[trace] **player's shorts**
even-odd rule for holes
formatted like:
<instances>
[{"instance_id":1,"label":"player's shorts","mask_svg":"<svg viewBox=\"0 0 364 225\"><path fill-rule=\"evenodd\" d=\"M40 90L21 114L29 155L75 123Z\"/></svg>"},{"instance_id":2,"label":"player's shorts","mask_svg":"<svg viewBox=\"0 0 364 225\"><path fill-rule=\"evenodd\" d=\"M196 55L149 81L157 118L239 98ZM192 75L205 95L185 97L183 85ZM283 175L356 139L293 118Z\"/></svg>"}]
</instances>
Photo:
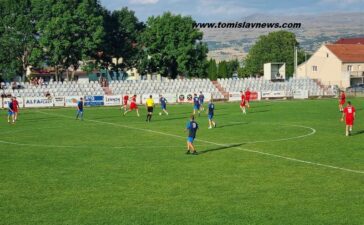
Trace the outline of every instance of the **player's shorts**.
<instances>
[{"instance_id":1,"label":"player's shorts","mask_svg":"<svg viewBox=\"0 0 364 225\"><path fill-rule=\"evenodd\" d=\"M152 113L154 108L155 107L147 107L147 109L148 113Z\"/></svg>"},{"instance_id":2,"label":"player's shorts","mask_svg":"<svg viewBox=\"0 0 364 225\"><path fill-rule=\"evenodd\" d=\"M188 137L187 140L189 143L193 143L194 139L193 137Z\"/></svg>"},{"instance_id":3,"label":"player's shorts","mask_svg":"<svg viewBox=\"0 0 364 225\"><path fill-rule=\"evenodd\" d=\"M8 116L12 116L14 113L15 112L9 111L8 112Z\"/></svg>"},{"instance_id":4,"label":"player's shorts","mask_svg":"<svg viewBox=\"0 0 364 225\"><path fill-rule=\"evenodd\" d=\"M194 105L194 110L199 110L200 109L200 105Z\"/></svg>"},{"instance_id":5,"label":"player's shorts","mask_svg":"<svg viewBox=\"0 0 364 225\"><path fill-rule=\"evenodd\" d=\"M346 118L346 125L348 125L352 126L354 122L354 119L352 118Z\"/></svg>"},{"instance_id":6,"label":"player's shorts","mask_svg":"<svg viewBox=\"0 0 364 225\"><path fill-rule=\"evenodd\" d=\"M14 114L15 113L18 113L18 109L13 109Z\"/></svg>"},{"instance_id":7,"label":"player's shorts","mask_svg":"<svg viewBox=\"0 0 364 225\"><path fill-rule=\"evenodd\" d=\"M204 104L204 100L200 100L200 103L201 105Z\"/></svg>"},{"instance_id":8,"label":"player's shorts","mask_svg":"<svg viewBox=\"0 0 364 225\"><path fill-rule=\"evenodd\" d=\"M161 109L164 110L166 110L166 105L161 105Z\"/></svg>"},{"instance_id":9,"label":"player's shorts","mask_svg":"<svg viewBox=\"0 0 364 225\"><path fill-rule=\"evenodd\" d=\"M125 106L127 106L128 101L124 101L123 104Z\"/></svg>"},{"instance_id":10,"label":"player's shorts","mask_svg":"<svg viewBox=\"0 0 364 225\"><path fill-rule=\"evenodd\" d=\"M341 100L339 104L342 105L346 104L345 103L345 100Z\"/></svg>"},{"instance_id":11,"label":"player's shorts","mask_svg":"<svg viewBox=\"0 0 364 225\"><path fill-rule=\"evenodd\" d=\"M135 103L131 103L130 106L130 110L138 109L137 105Z\"/></svg>"},{"instance_id":12,"label":"player's shorts","mask_svg":"<svg viewBox=\"0 0 364 225\"><path fill-rule=\"evenodd\" d=\"M241 102L240 105L241 107L245 107L246 103L247 102Z\"/></svg>"},{"instance_id":13,"label":"player's shorts","mask_svg":"<svg viewBox=\"0 0 364 225\"><path fill-rule=\"evenodd\" d=\"M83 113L83 109L79 110L76 111L79 113Z\"/></svg>"},{"instance_id":14,"label":"player's shorts","mask_svg":"<svg viewBox=\"0 0 364 225\"><path fill-rule=\"evenodd\" d=\"M214 115L212 114L208 114L208 119L211 120L212 119Z\"/></svg>"}]
</instances>

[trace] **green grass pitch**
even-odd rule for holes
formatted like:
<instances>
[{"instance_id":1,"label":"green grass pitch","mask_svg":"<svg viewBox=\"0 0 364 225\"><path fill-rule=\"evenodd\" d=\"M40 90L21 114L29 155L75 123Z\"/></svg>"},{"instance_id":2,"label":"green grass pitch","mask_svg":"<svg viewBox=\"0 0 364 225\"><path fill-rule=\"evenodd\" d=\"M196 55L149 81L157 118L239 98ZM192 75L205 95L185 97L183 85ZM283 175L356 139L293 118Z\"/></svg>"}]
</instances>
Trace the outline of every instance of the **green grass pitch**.
<instances>
[{"instance_id":1,"label":"green grass pitch","mask_svg":"<svg viewBox=\"0 0 364 225\"><path fill-rule=\"evenodd\" d=\"M184 128L192 109L191 105L169 105L170 116L159 116L158 105L151 123L144 122L146 112L143 106L139 119L133 111L123 117L117 107L85 108L85 121L76 121L74 108L21 110L18 123L14 125L7 124L5 110L0 111L0 225L13 225L114 224L171 224L175 225L218 224L317 225L364 224L364 99L356 98L351 100L358 111L353 136L347 138L344 134L344 124L339 121L341 116L337 107L337 100L277 101L253 102L247 116L240 115L239 103L217 103L215 117L218 127L209 131L206 112L196 119L200 126L195 143L200 154L196 156L185 154L186 136Z\"/></svg>"}]
</instances>

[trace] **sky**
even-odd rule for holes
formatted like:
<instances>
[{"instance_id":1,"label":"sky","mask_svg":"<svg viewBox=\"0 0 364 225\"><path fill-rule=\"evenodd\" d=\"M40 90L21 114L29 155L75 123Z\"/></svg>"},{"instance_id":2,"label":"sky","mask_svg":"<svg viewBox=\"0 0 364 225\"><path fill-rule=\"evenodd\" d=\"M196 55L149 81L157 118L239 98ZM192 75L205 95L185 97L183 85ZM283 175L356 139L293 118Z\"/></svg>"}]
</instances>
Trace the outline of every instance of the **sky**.
<instances>
[{"instance_id":1,"label":"sky","mask_svg":"<svg viewBox=\"0 0 364 225\"><path fill-rule=\"evenodd\" d=\"M316 14L332 12L363 12L364 15L364 0L279 0L101 0L101 4L111 11L127 7L135 12L137 17L142 21L146 21L148 17L153 15L155 16L163 14L164 11L169 11L175 14L179 14L191 16L198 22L212 22L230 20L237 20L256 13L266 13L291 15L300 14Z\"/></svg>"}]
</instances>

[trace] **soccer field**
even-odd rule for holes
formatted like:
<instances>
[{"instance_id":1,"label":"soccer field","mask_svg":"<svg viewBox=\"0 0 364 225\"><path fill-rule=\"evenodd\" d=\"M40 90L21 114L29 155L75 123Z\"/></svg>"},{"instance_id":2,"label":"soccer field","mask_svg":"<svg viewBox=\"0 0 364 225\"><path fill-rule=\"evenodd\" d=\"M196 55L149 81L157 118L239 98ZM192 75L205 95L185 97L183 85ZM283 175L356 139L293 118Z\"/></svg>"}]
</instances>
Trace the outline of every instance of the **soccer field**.
<instances>
[{"instance_id":1,"label":"soccer field","mask_svg":"<svg viewBox=\"0 0 364 225\"><path fill-rule=\"evenodd\" d=\"M123 117L119 108L111 107L85 108L85 121L76 121L74 108L44 109L28 109L20 111L19 120L15 125L7 124L5 110L0 111L2 115L0 123L0 224L39 225L78 224L123 224L127 225L138 224L255 224L259 225L306 224L349 225L364 224L364 99L357 98L352 101L357 110L357 118L355 122L353 136L346 137L337 104L337 100L273 101L253 102L247 115L240 114L239 103L217 103L215 115L217 128L209 130L206 112L196 119L200 128L195 142L199 155L185 155L187 134L184 129L192 110L192 105L168 105L170 116L159 116L157 107L151 123L145 123L146 109L141 108L141 118L132 112Z\"/></svg>"}]
</instances>

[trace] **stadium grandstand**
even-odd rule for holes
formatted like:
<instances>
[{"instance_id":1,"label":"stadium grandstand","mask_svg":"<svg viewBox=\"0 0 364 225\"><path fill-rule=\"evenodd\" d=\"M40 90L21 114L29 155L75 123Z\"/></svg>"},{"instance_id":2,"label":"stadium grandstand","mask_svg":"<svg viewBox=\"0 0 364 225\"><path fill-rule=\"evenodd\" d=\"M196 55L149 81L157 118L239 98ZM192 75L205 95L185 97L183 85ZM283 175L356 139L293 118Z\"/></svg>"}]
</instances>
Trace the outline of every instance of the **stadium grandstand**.
<instances>
[{"instance_id":1,"label":"stadium grandstand","mask_svg":"<svg viewBox=\"0 0 364 225\"><path fill-rule=\"evenodd\" d=\"M48 95L52 97L79 96L114 95L134 94L138 95L149 94L169 94L192 93L210 93L214 99L227 99L229 92L237 92L248 89L255 92L268 91L281 91L285 92L289 95L298 90L307 90L310 96L326 96L335 95L332 89L326 87L321 85L315 80L308 78L292 78L283 82L275 82L258 78L223 78L216 81L211 81L207 79L180 79L172 80L164 78L160 80L111 80L108 87L104 87L97 81L82 82L70 81L63 81L65 82L55 81L45 82L41 85L35 85L28 82L17 82L15 86L10 83L3 83L2 95L8 96L25 97L44 97Z\"/></svg>"}]
</instances>

